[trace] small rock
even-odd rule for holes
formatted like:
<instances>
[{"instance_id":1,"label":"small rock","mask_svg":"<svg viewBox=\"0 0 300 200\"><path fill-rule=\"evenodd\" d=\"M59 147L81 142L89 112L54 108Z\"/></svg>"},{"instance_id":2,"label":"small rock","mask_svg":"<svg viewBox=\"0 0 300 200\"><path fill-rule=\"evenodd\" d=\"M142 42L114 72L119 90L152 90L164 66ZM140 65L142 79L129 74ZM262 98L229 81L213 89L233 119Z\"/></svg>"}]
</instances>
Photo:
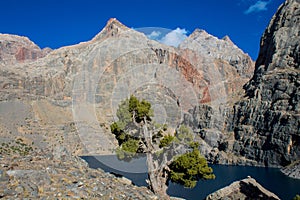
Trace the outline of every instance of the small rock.
<instances>
[{"instance_id":1,"label":"small rock","mask_svg":"<svg viewBox=\"0 0 300 200\"><path fill-rule=\"evenodd\" d=\"M17 186L15 189L15 191L19 194L23 193L24 192L24 188L21 186Z\"/></svg>"},{"instance_id":2,"label":"small rock","mask_svg":"<svg viewBox=\"0 0 300 200\"><path fill-rule=\"evenodd\" d=\"M77 183L77 187L81 187L85 184L84 183L80 181Z\"/></svg>"},{"instance_id":3,"label":"small rock","mask_svg":"<svg viewBox=\"0 0 300 200\"><path fill-rule=\"evenodd\" d=\"M2 170L0 170L0 181L5 181L9 180L9 178L6 172Z\"/></svg>"},{"instance_id":4,"label":"small rock","mask_svg":"<svg viewBox=\"0 0 300 200\"><path fill-rule=\"evenodd\" d=\"M119 178L119 180L120 182L128 185L132 185L132 181L125 177L121 177L123 178Z\"/></svg>"}]
</instances>

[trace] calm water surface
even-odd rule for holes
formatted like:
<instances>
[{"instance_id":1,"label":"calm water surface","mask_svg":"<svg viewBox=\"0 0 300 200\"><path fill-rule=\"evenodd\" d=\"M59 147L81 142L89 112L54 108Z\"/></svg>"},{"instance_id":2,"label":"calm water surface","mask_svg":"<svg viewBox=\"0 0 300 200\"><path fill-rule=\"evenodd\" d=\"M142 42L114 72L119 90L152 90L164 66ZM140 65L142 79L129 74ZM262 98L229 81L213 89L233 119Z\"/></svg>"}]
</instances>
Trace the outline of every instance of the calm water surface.
<instances>
[{"instance_id":1,"label":"calm water surface","mask_svg":"<svg viewBox=\"0 0 300 200\"><path fill-rule=\"evenodd\" d=\"M284 200L291 200L297 193L300 194L300 180L290 178L282 174L279 169L271 168L239 166L211 165L216 176L216 180L199 181L196 187L192 189L184 188L183 186L169 182L168 195L180 197L187 199L203 199L209 194L217 190L230 184L234 181L242 179L248 176L255 178L257 182L267 189L271 191ZM87 161L91 168L100 168L107 172L112 172L126 177L132 180L133 183L139 186L145 186L147 185L145 181L147 178L145 158L137 159L130 162L119 161L115 156L83 156L82 158Z\"/></svg>"}]
</instances>

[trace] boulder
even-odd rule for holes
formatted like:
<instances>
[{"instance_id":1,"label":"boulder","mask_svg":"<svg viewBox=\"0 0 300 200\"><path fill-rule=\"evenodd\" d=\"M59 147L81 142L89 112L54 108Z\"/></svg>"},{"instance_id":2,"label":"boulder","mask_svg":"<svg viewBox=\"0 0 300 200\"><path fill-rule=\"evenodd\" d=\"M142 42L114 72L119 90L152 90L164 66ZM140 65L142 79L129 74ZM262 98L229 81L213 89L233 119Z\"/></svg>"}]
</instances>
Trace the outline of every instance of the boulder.
<instances>
[{"instance_id":1,"label":"boulder","mask_svg":"<svg viewBox=\"0 0 300 200\"><path fill-rule=\"evenodd\" d=\"M228 186L221 189L209 195L204 199L209 200L217 200L215 199L224 200L232 199L249 200L266 200L264 199L273 200L279 200L279 197L277 196L273 193L267 190L262 186L254 179L250 177L234 182Z\"/></svg>"}]
</instances>

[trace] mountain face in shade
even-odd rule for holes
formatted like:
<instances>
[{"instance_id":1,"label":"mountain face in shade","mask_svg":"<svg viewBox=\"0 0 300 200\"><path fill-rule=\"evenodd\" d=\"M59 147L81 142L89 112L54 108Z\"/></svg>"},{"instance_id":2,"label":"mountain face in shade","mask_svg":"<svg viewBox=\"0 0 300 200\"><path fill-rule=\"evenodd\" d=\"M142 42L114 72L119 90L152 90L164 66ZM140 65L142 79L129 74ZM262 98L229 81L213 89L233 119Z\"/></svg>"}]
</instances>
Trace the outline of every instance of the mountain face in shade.
<instances>
[{"instance_id":1,"label":"mountain face in shade","mask_svg":"<svg viewBox=\"0 0 300 200\"><path fill-rule=\"evenodd\" d=\"M299 38L300 28L300 2L295 0L288 0L280 7L262 36L259 56L256 62L254 76L245 86L246 94L246 98L235 105L234 124L233 124L236 142L233 149L234 152L268 166L286 165L300 158L300 92L299 88L300 84L300 71L299 67L300 59L300 42Z\"/></svg>"}]
</instances>

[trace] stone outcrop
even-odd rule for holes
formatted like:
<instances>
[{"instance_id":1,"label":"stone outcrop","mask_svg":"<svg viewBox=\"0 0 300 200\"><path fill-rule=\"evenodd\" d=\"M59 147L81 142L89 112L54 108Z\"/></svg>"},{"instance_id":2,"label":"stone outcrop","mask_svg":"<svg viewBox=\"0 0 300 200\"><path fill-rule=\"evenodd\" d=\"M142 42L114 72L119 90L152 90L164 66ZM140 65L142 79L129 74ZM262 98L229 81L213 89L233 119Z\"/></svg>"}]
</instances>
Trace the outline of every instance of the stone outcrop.
<instances>
[{"instance_id":1,"label":"stone outcrop","mask_svg":"<svg viewBox=\"0 0 300 200\"><path fill-rule=\"evenodd\" d=\"M5 34L0 34L0 64L4 64L5 65L28 61L33 61L39 58L46 56L52 50L49 48L41 49L35 44L26 37L23 37L15 35Z\"/></svg>"},{"instance_id":2,"label":"stone outcrop","mask_svg":"<svg viewBox=\"0 0 300 200\"><path fill-rule=\"evenodd\" d=\"M245 200L243 199L252 200L263 200L267 199L272 200L279 200L279 197L278 197L273 193L269 191L264 188L254 179L249 177L250 178L246 178L239 181L234 182L228 186L221 189L211 194L206 197L206 200L213 200L220 199L218 200L232 199L236 199Z\"/></svg>"},{"instance_id":3,"label":"stone outcrop","mask_svg":"<svg viewBox=\"0 0 300 200\"><path fill-rule=\"evenodd\" d=\"M244 156L249 159L254 160L263 165L268 166L284 166L300 158L300 131L299 127L300 121L300 101L299 90L300 86L299 51L300 42L299 38L300 24L300 2L295 0L287 0L278 10L272 19L270 24L262 36L260 52L255 67L254 77L245 85L246 95L245 99L238 102L234 107L234 119L232 127L234 132L235 142L233 146L233 152L238 155Z\"/></svg>"}]
</instances>

